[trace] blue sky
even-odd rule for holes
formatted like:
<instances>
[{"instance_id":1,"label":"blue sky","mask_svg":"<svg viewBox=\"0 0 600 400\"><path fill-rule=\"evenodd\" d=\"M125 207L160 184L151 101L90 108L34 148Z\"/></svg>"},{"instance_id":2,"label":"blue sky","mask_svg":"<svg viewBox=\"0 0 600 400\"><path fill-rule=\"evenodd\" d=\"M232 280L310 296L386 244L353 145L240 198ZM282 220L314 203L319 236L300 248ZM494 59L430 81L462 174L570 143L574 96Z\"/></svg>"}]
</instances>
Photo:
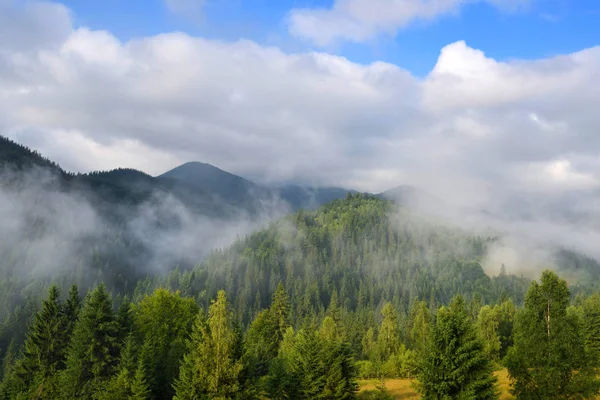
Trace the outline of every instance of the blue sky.
<instances>
[{"instance_id":1,"label":"blue sky","mask_svg":"<svg viewBox=\"0 0 600 400\"><path fill-rule=\"evenodd\" d=\"M163 0L106 0L100 1L71 0L63 2L74 12L75 24L108 31L125 41L131 38L149 36L166 32L179 31L208 38L229 41L245 38L266 45L275 45L289 52L295 52L316 49L342 55L355 62L364 63L380 60L400 65L419 77L425 75L434 65L442 47L458 40L465 40L469 46L483 50L488 56L501 61L513 59L536 59L574 52L600 43L600 4L593 0L538 0L517 11L498 10L487 3L475 3L462 7L458 13L440 16L430 21L416 21L398 29L397 35L383 34L361 43L345 41L322 47L316 46L308 40L291 37L288 31L287 19L290 10L305 8L330 8L334 2L322 0L207 0L203 8L203 15L180 15L169 12Z\"/></svg>"}]
</instances>

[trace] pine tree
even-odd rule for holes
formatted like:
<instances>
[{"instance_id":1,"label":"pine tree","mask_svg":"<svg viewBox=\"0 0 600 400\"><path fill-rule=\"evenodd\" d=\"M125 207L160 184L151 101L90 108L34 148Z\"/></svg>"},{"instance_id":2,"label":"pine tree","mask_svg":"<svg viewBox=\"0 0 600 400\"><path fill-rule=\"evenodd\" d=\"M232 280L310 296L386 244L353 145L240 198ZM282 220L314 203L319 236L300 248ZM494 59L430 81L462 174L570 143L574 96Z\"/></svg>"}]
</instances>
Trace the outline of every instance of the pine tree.
<instances>
[{"instance_id":1,"label":"pine tree","mask_svg":"<svg viewBox=\"0 0 600 400\"><path fill-rule=\"evenodd\" d=\"M120 358L116 374L102 387L97 390L94 396L96 400L127 399L131 396L134 374L136 370L137 348L133 334L129 334L122 347Z\"/></svg>"},{"instance_id":2,"label":"pine tree","mask_svg":"<svg viewBox=\"0 0 600 400\"><path fill-rule=\"evenodd\" d=\"M69 290L68 297L64 305L65 330L68 336L72 334L80 312L82 306L82 302L77 285L73 284Z\"/></svg>"},{"instance_id":3,"label":"pine tree","mask_svg":"<svg viewBox=\"0 0 600 400\"><path fill-rule=\"evenodd\" d=\"M498 399L498 392L496 380L492 373L492 365L483 350L483 346L472 323L470 314L462 297L456 296L448 307L442 307L438 313L436 323L431 332L430 347L419 369L418 378L418 389L424 400L435 399L455 399L459 400L476 399Z\"/></svg>"},{"instance_id":4,"label":"pine tree","mask_svg":"<svg viewBox=\"0 0 600 400\"><path fill-rule=\"evenodd\" d=\"M64 319L62 313L62 307L59 301L60 291L56 285L52 285L49 290L47 299L43 301L41 309L35 315L27 333L23 351L12 372L13 376L8 378L13 393L27 393L40 399L51 399L56 397L58 390L56 376L65 366L65 355L67 347L68 337L64 329Z\"/></svg>"},{"instance_id":5,"label":"pine tree","mask_svg":"<svg viewBox=\"0 0 600 400\"><path fill-rule=\"evenodd\" d=\"M582 308L584 325L584 334L586 350L590 357L595 367L600 367L600 294L594 293L593 295L584 300Z\"/></svg>"},{"instance_id":6,"label":"pine tree","mask_svg":"<svg viewBox=\"0 0 600 400\"><path fill-rule=\"evenodd\" d=\"M277 356L278 349L277 336L277 327L271 314L270 310L263 310L257 314L256 318L252 322L247 333L245 343L244 360L251 376L256 379L268 374L270 362Z\"/></svg>"},{"instance_id":7,"label":"pine tree","mask_svg":"<svg viewBox=\"0 0 600 400\"><path fill-rule=\"evenodd\" d=\"M238 338L233 326L233 317L224 291L217 292L217 297L209 308L208 317L206 322L201 314L196 320L188 346L189 351L184 357L180 370L180 375L175 384L175 399L180 400L203 398L216 398L229 399L241 395L242 384L239 379L243 368L241 360L235 357L236 350L238 346Z\"/></svg>"},{"instance_id":8,"label":"pine tree","mask_svg":"<svg viewBox=\"0 0 600 400\"><path fill-rule=\"evenodd\" d=\"M118 337L120 342L124 341L133 329L134 324L133 319L131 303L128 296L124 296L117 310L116 317L117 324L119 329L119 333Z\"/></svg>"},{"instance_id":9,"label":"pine tree","mask_svg":"<svg viewBox=\"0 0 600 400\"><path fill-rule=\"evenodd\" d=\"M94 392L103 386L113 373L118 362L119 346L117 342L118 328L112 308L112 300L104 284L101 284L90 293L81 310L79 318L75 326L67 359L67 366L62 376L61 383L63 398L68 399L82 399L91 398Z\"/></svg>"},{"instance_id":10,"label":"pine tree","mask_svg":"<svg viewBox=\"0 0 600 400\"><path fill-rule=\"evenodd\" d=\"M584 324L576 314L567 312L570 296L566 281L558 277L554 272L547 270L542 273L540 283L533 281L526 296L525 308L518 313L514 329L514 346L510 349L505 361L510 376L514 383L512 391L518 398L529 399L569 399L592 398L600 391L600 383L596 376L593 360L585 350L585 343L583 329Z\"/></svg>"},{"instance_id":11,"label":"pine tree","mask_svg":"<svg viewBox=\"0 0 600 400\"><path fill-rule=\"evenodd\" d=\"M190 333L198 308L192 298L182 298L178 292L173 293L163 289L157 289L151 295L144 297L138 304L131 306L131 313L134 317L134 325L142 343L140 351L140 360L143 365L147 383L154 398L170 398L174 395L173 382L179 374L179 369L185 350L185 343ZM124 324L128 324L128 314L125 309L121 309L121 319Z\"/></svg>"},{"instance_id":12,"label":"pine tree","mask_svg":"<svg viewBox=\"0 0 600 400\"><path fill-rule=\"evenodd\" d=\"M270 313L275 322L276 330L276 340L277 346L283 339L283 337L287 329L290 325L290 308L289 299L282 283L279 283L277 288L274 294L270 309Z\"/></svg>"},{"instance_id":13,"label":"pine tree","mask_svg":"<svg viewBox=\"0 0 600 400\"><path fill-rule=\"evenodd\" d=\"M151 398L151 392L147 383L146 374L143 364L139 362L134 374L133 379L131 386L131 393L129 396L128 400L146 400Z\"/></svg>"}]
</instances>

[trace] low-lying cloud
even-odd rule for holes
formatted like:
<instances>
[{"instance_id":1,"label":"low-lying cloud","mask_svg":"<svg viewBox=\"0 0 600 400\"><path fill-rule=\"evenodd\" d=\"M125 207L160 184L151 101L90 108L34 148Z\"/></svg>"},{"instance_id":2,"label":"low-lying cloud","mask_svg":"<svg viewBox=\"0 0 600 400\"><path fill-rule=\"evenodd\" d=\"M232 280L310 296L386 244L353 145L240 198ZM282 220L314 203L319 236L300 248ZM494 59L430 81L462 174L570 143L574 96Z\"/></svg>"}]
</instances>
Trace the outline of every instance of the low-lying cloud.
<instances>
[{"instance_id":1,"label":"low-lying cloud","mask_svg":"<svg viewBox=\"0 0 600 400\"><path fill-rule=\"evenodd\" d=\"M402 183L415 185L460 206L493 212L504 230L526 231L528 236L553 240L595 252L597 226L593 224L600 181L600 138L597 131L600 121L600 46L539 60L498 61L460 41L445 46L430 74L420 79L398 65L380 62L365 65L323 52L290 53L246 40L223 42L174 32L122 41L110 32L74 26L68 9L57 3L20 3L0 0L0 16L11 16L0 22L0 132L36 149L71 171L85 171L129 166L157 175L185 161L200 160L259 181L291 181L342 186L377 193ZM557 211L540 212L533 218L526 215L548 201L562 204L562 209L579 215L568 218ZM459 2L428 2L441 8L424 16L453 11ZM361 1L342 1L324 14L335 13ZM410 20L408 16L390 22L394 27ZM378 28L377 15L363 14ZM423 2L409 2L420 10Z\"/></svg>"}]
</instances>

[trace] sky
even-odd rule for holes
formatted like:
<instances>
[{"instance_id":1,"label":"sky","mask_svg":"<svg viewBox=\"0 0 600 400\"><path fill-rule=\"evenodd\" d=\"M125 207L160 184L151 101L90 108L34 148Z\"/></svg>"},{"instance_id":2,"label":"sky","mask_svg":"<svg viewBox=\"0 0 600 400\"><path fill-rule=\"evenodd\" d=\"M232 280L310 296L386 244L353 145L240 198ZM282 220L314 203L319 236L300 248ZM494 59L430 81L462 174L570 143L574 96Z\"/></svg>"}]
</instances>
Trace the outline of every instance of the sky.
<instances>
[{"instance_id":1,"label":"sky","mask_svg":"<svg viewBox=\"0 0 600 400\"><path fill-rule=\"evenodd\" d=\"M503 192L562 193L600 189L600 27L600 4L591 0L165 0L47 1L0 0L0 133L41 152L72 172L132 167L157 175L186 161L202 161L261 182L294 182L339 186L377 193L401 184L413 184L460 202L483 203Z\"/></svg>"}]
</instances>

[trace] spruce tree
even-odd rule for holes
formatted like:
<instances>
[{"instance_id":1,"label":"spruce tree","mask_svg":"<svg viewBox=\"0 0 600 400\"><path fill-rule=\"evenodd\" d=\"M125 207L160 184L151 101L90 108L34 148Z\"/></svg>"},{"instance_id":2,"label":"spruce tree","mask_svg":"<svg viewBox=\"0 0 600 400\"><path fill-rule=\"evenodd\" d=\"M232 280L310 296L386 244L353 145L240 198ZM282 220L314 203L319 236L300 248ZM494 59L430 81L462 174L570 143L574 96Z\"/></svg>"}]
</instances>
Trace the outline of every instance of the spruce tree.
<instances>
[{"instance_id":1,"label":"spruce tree","mask_svg":"<svg viewBox=\"0 0 600 400\"><path fill-rule=\"evenodd\" d=\"M600 385L594 367L594 360L586 350L583 326L584 324L576 314L567 312L570 296L566 281L558 277L554 272L547 270L542 273L540 282L532 282L526 296L525 307L517 314L514 330L514 346L510 349L505 361L510 376L514 383L512 393L521 399L571 399L592 398L599 393Z\"/></svg>"},{"instance_id":2,"label":"spruce tree","mask_svg":"<svg viewBox=\"0 0 600 400\"><path fill-rule=\"evenodd\" d=\"M129 334L122 347L120 358L116 373L104 386L97 389L94 398L98 400L125 399L131 399L133 395L133 388L138 366L142 364L137 361L137 355L138 351L133 334Z\"/></svg>"},{"instance_id":3,"label":"spruce tree","mask_svg":"<svg viewBox=\"0 0 600 400\"><path fill-rule=\"evenodd\" d=\"M271 318L273 318L276 329L276 344L278 345L283 339L283 337L287 329L290 325L290 314L291 314L289 298L282 283L279 283L277 288L274 294L270 309Z\"/></svg>"},{"instance_id":4,"label":"spruce tree","mask_svg":"<svg viewBox=\"0 0 600 400\"><path fill-rule=\"evenodd\" d=\"M593 295L584 300L582 307L583 314L584 332L585 344L587 353L591 357L591 361L595 367L600 367L600 293L594 293Z\"/></svg>"},{"instance_id":5,"label":"spruce tree","mask_svg":"<svg viewBox=\"0 0 600 400\"><path fill-rule=\"evenodd\" d=\"M172 398L174 394L173 382L179 375L179 369L185 350L185 343L190 333L198 308L192 298L182 298L178 292L173 293L161 288L156 290L150 295L146 296L137 304L131 306L131 313L134 318L135 329L141 341L140 358L152 396L156 398ZM125 325L129 324L129 312L125 310L126 304L124 302L118 317Z\"/></svg>"},{"instance_id":6,"label":"spruce tree","mask_svg":"<svg viewBox=\"0 0 600 400\"><path fill-rule=\"evenodd\" d=\"M256 379L268 374L270 362L277 356L278 349L277 336L277 328L269 310L264 310L259 312L249 327L244 345L244 361L251 376Z\"/></svg>"},{"instance_id":7,"label":"spruce tree","mask_svg":"<svg viewBox=\"0 0 600 400\"><path fill-rule=\"evenodd\" d=\"M184 357L179 376L175 384L175 400L189 400L201 398L217 398L228 399L237 397L242 398L240 375L243 368L242 361L236 357L236 350L238 346L238 339L233 324L233 317L224 291L220 290L209 309L207 320L200 314L195 322L188 345L188 352Z\"/></svg>"},{"instance_id":8,"label":"spruce tree","mask_svg":"<svg viewBox=\"0 0 600 400\"><path fill-rule=\"evenodd\" d=\"M478 399L497 399L499 394L496 379L492 373L492 365L484 351L483 346L471 321L471 316L462 296L457 296L452 301L449 306L440 308L437 317L436 323L431 332L430 347L419 369L417 387L424 400L443 399L455 399L459 400Z\"/></svg>"},{"instance_id":9,"label":"spruce tree","mask_svg":"<svg viewBox=\"0 0 600 400\"><path fill-rule=\"evenodd\" d=\"M64 305L65 332L70 336L73 333L74 327L77 321L82 306L82 302L77 285L73 284L69 290L68 297Z\"/></svg>"},{"instance_id":10,"label":"spruce tree","mask_svg":"<svg viewBox=\"0 0 600 400\"><path fill-rule=\"evenodd\" d=\"M119 346L117 342L118 328L112 308L112 300L104 284L100 284L87 297L75 326L67 359L67 366L62 376L61 383L63 398L68 399L86 399L91 398L95 391L102 387L113 373L118 362Z\"/></svg>"},{"instance_id":11,"label":"spruce tree","mask_svg":"<svg viewBox=\"0 0 600 400\"><path fill-rule=\"evenodd\" d=\"M65 360L68 338L68 333L64 328L64 320L62 312L62 307L59 301L60 292L56 284L49 287L48 298L43 301L41 309L36 313L29 328L25 342L23 351L12 372L12 376L8 378L13 395L19 393L41 399L51 399L57 397L58 389L57 375L65 366Z\"/></svg>"}]
</instances>

